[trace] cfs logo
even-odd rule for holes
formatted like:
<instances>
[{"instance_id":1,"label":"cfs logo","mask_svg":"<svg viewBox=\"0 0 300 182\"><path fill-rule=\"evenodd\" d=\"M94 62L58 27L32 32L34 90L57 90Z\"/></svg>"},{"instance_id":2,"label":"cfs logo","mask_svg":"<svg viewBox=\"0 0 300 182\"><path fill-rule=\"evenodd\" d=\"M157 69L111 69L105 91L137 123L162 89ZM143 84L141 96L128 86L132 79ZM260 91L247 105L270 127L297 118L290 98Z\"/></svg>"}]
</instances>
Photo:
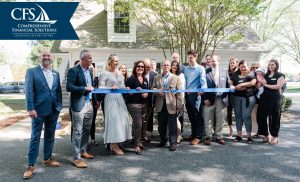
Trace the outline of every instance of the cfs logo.
<instances>
[{"instance_id":1,"label":"cfs logo","mask_svg":"<svg viewBox=\"0 0 300 182\"><path fill-rule=\"evenodd\" d=\"M22 20L35 23L44 23L53 24L58 20L50 20L49 17L46 12L40 5L36 4L37 6L40 10L40 13L36 18L36 14L35 13L37 12L35 8L14 8L11 12L11 17L15 20Z\"/></svg>"}]
</instances>

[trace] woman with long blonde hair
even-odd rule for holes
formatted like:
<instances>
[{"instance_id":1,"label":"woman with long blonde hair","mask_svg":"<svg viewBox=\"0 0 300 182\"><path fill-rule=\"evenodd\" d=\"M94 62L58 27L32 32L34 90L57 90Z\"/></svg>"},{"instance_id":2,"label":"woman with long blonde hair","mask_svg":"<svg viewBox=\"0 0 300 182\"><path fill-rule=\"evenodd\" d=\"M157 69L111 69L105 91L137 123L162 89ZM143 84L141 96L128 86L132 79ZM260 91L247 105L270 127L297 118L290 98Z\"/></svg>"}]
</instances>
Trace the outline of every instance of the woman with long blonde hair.
<instances>
[{"instance_id":1,"label":"woman with long blonde hair","mask_svg":"<svg viewBox=\"0 0 300 182\"><path fill-rule=\"evenodd\" d=\"M106 94L104 100L105 121L104 142L106 144L110 143L111 150L114 154L118 155L122 155L125 153L119 148L118 144L127 140L132 139L130 121L126 105L123 98L122 94L118 93L114 94ZM114 89L125 88L124 79L123 75L118 69L118 58L116 54L111 54L108 59L106 69L99 77L100 78L99 83L99 88L109 88Z\"/></svg>"}]
</instances>

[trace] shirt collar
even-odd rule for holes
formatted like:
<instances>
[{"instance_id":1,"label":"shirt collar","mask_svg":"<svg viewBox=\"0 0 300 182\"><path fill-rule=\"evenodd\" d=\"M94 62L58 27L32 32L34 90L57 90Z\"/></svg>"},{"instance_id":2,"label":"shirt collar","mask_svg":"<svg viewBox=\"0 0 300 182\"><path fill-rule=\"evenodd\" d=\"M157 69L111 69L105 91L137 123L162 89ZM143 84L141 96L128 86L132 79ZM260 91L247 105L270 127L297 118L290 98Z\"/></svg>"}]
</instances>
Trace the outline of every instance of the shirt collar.
<instances>
[{"instance_id":1,"label":"shirt collar","mask_svg":"<svg viewBox=\"0 0 300 182\"><path fill-rule=\"evenodd\" d=\"M194 66L190 65L187 67L190 69L196 68L199 64L197 62Z\"/></svg>"},{"instance_id":2,"label":"shirt collar","mask_svg":"<svg viewBox=\"0 0 300 182\"><path fill-rule=\"evenodd\" d=\"M52 68L47 69L40 64L41 69L47 72L53 71L50 69Z\"/></svg>"},{"instance_id":3,"label":"shirt collar","mask_svg":"<svg viewBox=\"0 0 300 182\"><path fill-rule=\"evenodd\" d=\"M82 68L83 72L85 72L89 70L89 68L86 69L82 67L81 63L80 66Z\"/></svg>"}]
</instances>

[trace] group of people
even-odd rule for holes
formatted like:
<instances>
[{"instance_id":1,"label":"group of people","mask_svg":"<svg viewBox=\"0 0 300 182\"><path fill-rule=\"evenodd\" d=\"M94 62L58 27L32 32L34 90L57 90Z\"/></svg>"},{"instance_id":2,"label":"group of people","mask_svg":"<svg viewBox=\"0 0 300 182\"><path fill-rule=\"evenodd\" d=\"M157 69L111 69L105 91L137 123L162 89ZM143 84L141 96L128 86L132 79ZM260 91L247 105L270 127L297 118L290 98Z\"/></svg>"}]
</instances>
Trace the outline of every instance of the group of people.
<instances>
[{"instance_id":1,"label":"group of people","mask_svg":"<svg viewBox=\"0 0 300 182\"><path fill-rule=\"evenodd\" d=\"M235 114L237 134L234 141L238 142L242 141L242 126L245 125L248 144L254 143L251 136L252 128L252 120L256 119L258 126L257 135L264 135L263 142L268 142L274 144L278 143L278 135L280 126L281 104L281 95L280 91L284 83L284 75L278 72L279 65L277 60L269 60L267 72L255 63L249 71L247 62L243 60L239 61L234 58L229 61L228 69L221 68L219 55L207 55L202 65L197 63L198 53L192 50L187 53L188 66L180 64L180 56L177 52L172 54L172 61L166 60L162 61L162 74L155 72L155 63L148 59L135 61L130 77L126 70L126 65L119 66L119 57L115 54L111 54L107 60L106 69L98 75L94 75L91 69L92 55L89 50L81 50L79 63L70 69L67 74L67 90L70 94L70 112L72 120L72 130L73 164L79 168L86 168L87 164L83 159L93 159L93 155L87 152L89 137L92 132L92 143L95 143L95 117L100 104L104 114L104 143L115 155L123 155L124 151L120 145L123 142L131 140L134 145L135 154L143 155L144 142L149 142L153 131L153 118L154 108L157 114L160 141L157 147L164 147L169 140L170 145L169 150L176 151L178 143L183 140L182 135L185 106L191 126L191 135L187 138L192 146L201 143L204 137L204 145L210 145L214 138L217 143L225 145L223 137L224 114L227 109L227 119L229 127L229 135L232 136L232 110ZM41 64L36 67L27 70L26 77L26 106L32 121L32 132L29 146L28 159L28 165L22 178L27 179L32 177L36 160L38 155L41 132L44 124L44 165L51 167L59 167L60 163L51 158L56 125L59 114L62 108L62 97L59 73L51 69L52 57L50 51L43 51L40 58ZM109 94L90 94L96 88L118 89L123 88L141 90L141 93L135 93L123 94L119 93ZM236 90L232 92L162 92L172 90L197 89L205 89L207 88L230 88ZM142 92L143 89L152 89L158 91L153 93Z\"/></svg>"}]
</instances>

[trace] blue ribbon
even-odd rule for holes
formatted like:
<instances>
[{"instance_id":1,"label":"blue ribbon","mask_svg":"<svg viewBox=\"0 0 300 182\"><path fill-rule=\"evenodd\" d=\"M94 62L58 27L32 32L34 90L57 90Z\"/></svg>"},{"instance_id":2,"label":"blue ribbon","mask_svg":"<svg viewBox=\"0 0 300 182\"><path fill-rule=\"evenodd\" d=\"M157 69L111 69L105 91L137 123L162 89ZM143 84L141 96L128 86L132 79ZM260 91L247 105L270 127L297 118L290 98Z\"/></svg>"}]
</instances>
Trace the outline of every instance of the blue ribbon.
<instances>
[{"instance_id":1,"label":"blue ribbon","mask_svg":"<svg viewBox=\"0 0 300 182\"><path fill-rule=\"evenodd\" d=\"M99 89L95 89L87 95L86 99L90 98L90 94L128 94L133 93L131 94L138 93L162 93L160 92L167 93L178 93L185 92L189 93L208 92L223 92L221 93L228 92L234 92L234 90L233 89L225 88L204 88L194 89L176 90L160 90L142 89L141 90L135 89L127 89L123 88L117 89L113 89L101 88Z\"/></svg>"}]
</instances>

